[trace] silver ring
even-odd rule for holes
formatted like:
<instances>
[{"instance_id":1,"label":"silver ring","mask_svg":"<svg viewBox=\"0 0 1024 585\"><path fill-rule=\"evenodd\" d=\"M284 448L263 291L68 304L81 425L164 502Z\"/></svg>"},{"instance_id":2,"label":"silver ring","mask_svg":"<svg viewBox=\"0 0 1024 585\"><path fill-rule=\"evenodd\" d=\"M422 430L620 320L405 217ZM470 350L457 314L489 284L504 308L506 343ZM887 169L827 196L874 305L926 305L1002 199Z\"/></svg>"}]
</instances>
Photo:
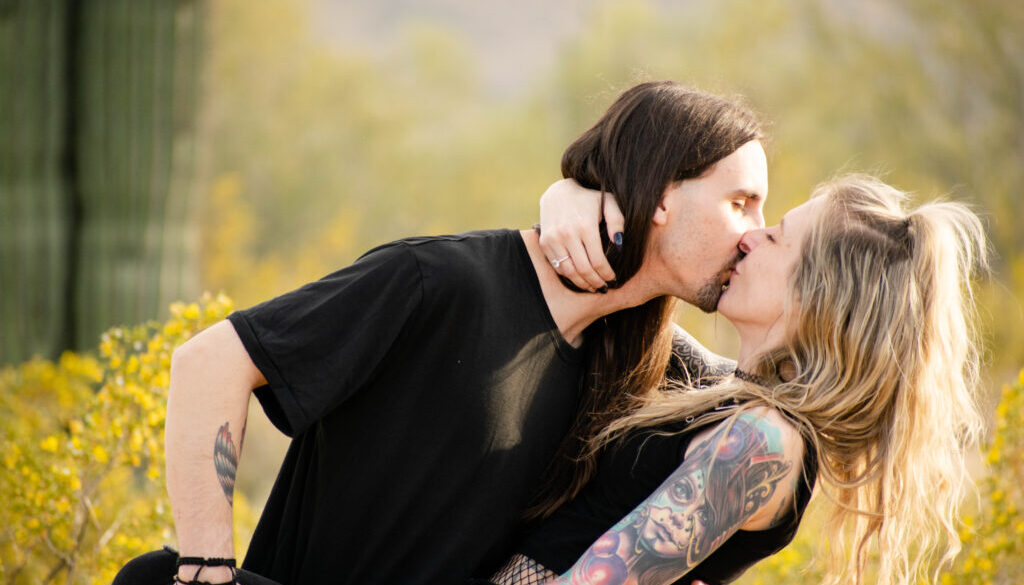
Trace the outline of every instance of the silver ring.
<instances>
[{"instance_id":1,"label":"silver ring","mask_svg":"<svg viewBox=\"0 0 1024 585\"><path fill-rule=\"evenodd\" d=\"M570 257L571 256L567 255L563 257L556 259L550 261L551 265L556 269L558 268L560 264L570 258Z\"/></svg>"}]
</instances>

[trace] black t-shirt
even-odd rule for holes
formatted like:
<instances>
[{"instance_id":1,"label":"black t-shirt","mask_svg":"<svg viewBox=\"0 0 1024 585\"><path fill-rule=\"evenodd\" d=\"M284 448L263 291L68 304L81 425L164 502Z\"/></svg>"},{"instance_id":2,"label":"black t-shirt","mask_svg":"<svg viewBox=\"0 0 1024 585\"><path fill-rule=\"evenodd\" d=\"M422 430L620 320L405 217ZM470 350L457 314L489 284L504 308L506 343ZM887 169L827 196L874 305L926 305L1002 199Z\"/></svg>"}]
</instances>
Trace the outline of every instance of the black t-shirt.
<instances>
[{"instance_id":1,"label":"black t-shirt","mask_svg":"<svg viewBox=\"0 0 1024 585\"><path fill-rule=\"evenodd\" d=\"M531 532L518 547L518 552L537 561L547 569L559 574L568 571L589 546L651 494L683 462L689 442L701 429L688 427L684 420L654 428L634 431L622 441L607 448L599 457L595 476L574 499L563 506ZM775 527L759 531L738 531L698 565L676 583L682 585L698 579L713 585L729 583L737 578L748 568L759 560L777 552L792 540L811 494L817 469L815 457L808 451L805 461L805 472L810 482L798 481L796 505Z\"/></svg>"},{"instance_id":2,"label":"black t-shirt","mask_svg":"<svg viewBox=\"0 0 1024 585\"><path fill-rule=\"evenodd\" d=\"M376 248L348 267L297 290L229 317L252 359L269 383L255 392L271 421L293 439L242 566L286 585L452 583L497 565L509 555L518 519L574 417L582 353L565 342L549 312L524 242L517 231L495 230L451 236L408 239Z\"/></svg>"}]
</instances>

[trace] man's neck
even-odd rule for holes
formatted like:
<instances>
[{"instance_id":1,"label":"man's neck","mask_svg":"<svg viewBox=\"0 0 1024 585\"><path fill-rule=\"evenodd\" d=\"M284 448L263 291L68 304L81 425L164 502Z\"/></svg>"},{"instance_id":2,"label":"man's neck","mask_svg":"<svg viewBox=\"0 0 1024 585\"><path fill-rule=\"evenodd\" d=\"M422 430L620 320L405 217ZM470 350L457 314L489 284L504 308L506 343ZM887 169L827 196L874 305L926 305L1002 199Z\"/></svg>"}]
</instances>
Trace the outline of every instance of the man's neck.
<instances>
[{"instance_id":1,"label":"man's neck","mask_svg":"<svg viewBox=\"0 0 1024 585\"><path fill-rule=\"evenodd\" d=\"M566 288L540 248L537 234L532 230L522 230L521 234L530 256L549 310L563 337L572 345L579 346L582 342L582 332L592 323L601 317L626 308L637 306L659 295L651 287L646 285L643 275L635 276L619 289L610 289L607 294L593 293L578 293Z\"/></svg>"}]
</instances>

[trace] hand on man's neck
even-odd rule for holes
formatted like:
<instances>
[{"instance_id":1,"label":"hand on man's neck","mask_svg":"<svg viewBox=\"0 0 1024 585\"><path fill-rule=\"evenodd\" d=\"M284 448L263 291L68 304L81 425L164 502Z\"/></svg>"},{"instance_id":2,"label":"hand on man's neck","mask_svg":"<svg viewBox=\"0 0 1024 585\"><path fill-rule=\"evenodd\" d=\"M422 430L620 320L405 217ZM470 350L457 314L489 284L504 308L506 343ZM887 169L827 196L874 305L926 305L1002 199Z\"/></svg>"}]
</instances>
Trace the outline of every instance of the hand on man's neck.
<instances>
[{"instance_id":1,"label":"hand on man's neck","mask_svg":"<svg viewBox=\"0 0 1024 585\"><path fill-rule=\"evenodd\" d=\"M538 235L532 230L523 230L520 232L534 265L544 298L554 321L565 340L574 346L580 346L582 342L582 333L589 325L599 318L614 312L639 305L659 295L652 290L644 290L643 277L639 275L632 278L621 288L611 289L605 294L572 291L563 284L559 276L541 250L538 241Z\"/></svg>"}]
</instances>

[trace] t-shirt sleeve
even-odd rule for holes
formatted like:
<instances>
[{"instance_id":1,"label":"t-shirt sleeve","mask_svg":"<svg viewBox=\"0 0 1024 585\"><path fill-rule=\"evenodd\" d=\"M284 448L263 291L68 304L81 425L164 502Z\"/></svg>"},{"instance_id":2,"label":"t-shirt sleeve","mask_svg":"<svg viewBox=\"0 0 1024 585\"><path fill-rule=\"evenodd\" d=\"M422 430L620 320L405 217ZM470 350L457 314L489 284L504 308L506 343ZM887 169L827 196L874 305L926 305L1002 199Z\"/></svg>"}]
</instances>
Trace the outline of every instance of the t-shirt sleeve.
<instances>
[{"instance_id":1,"label":"t-shirt sleeve","mask_svg":"<svg viewBox=\"0 0 1024 585\"><path fill-rule=\"evenodd\" d=\"M244 310L234 312L228 316L251 359L269 383L255 392L269 419L289 437L300 433L362 388L372 377L411 316L419 306L423 297L422 277L413 252L407 245L395 243L372 250L351 265L296 290Z\"/></svg>"}]
</instances>

